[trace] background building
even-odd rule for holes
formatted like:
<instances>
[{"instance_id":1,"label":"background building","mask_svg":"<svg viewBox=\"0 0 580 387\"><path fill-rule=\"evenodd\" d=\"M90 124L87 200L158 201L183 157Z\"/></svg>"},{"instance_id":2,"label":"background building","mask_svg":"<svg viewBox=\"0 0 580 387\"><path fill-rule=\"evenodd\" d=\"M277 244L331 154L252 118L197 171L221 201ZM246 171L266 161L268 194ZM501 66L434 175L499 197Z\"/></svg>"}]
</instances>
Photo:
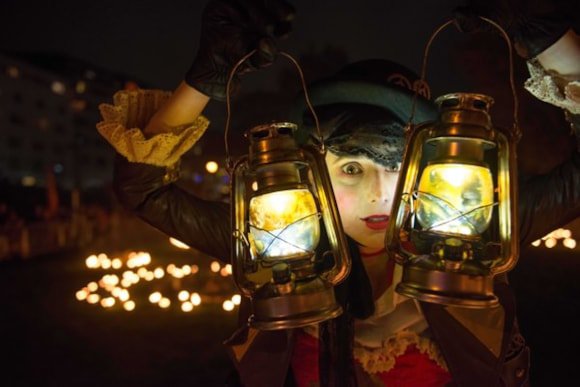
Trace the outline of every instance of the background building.
<instances>
[{"instance_id":1,"label":"background building","mask_svg":"<svg viewBox=\"0 0 580 387\"><path fill-rule=\"evenodd\" d=\"M114 92L123 88L137 88L137 83L128 77L110 72L64 55L43 53L1 52L0 57L0 177L9 184L28 186L45 186L51 175L55 175L58 186L65 189L77 187L82 189L101 186L110 181L113 156L110 148L95 130L95 123L99 121L98 104L109 101Z\"/></svg>"}]
</instances>

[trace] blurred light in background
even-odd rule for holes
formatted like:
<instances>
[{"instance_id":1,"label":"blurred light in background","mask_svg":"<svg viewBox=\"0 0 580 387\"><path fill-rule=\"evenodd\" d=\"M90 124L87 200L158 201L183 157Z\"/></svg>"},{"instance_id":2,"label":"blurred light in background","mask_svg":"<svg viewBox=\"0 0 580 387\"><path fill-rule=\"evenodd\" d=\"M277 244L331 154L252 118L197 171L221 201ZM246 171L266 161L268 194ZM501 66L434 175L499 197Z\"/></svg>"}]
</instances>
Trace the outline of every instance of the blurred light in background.
<instances>
[{"instance_id":1,"label":"blurred light in background","mask_svg":"<svg viewBox=\"0 0 580 387\"><path fill-rule=\"evenodd\" d=\"M135 305L136 306L134 301L128 301L123 304L123 308L127 311L131 311L135 309Z\"/></svg>"},{"instance_id":2,"label":"blurred light in background","mask_svg":"<svg viewBox=\"0 0 580 387\"><path fill-rule=\"evenodd\" d=\"M66 87L65 87L64 83L63 83L59 81L54 81L51 85L51 89L55 94L60 95L64 95L66 91Z\"/></svg>"},{"instance_id":3,"label":"blurred light in background","mask_svg":"<svg viewBox=\"0 0 580 387\"><path fill-rule=\"evenodd\" d=\"M208 161L205 166L206 170L210 173L213 174L217 172L219 168L218 164L214 161Z\"/></svg>"},{"instance_id":4,"label":"blurred light in background","mask_svg":"<svg viewBox=\"0 0 580 387\"><path fill-rule=\"evenodd\" d=\"M186 244L174 238L170 237L169 240L172 245L181 249L190 249L190 247Z\"/></svg>"},{"instance_id":5,"label":"blurred light in background","mask_svg":"<svg viewBox=\"0 0 580 387\"><path fill-rule=\"evenodd\" d=\"M233 302L230 300L225 300L222 305L224 310L229 312L233 310L235 306Z\"/></svg>"},{"instance_id":6,"label":"blurred light in background","mask_svg":"<svg viewBox=\"0 0 580 387\"><path fill-rule=\"evenodd\" d=\"M218 273L220 271L221 267L219 262L215 261L213 261L210 265L210 270L215 273Z\"/></svg>"},{"instance_id":7,"label":"blurred light in background","mask_svg":"<svg viewBox=\"0 0 580 387\"><path fill-rule=\"evenodd\" d=\"M22 176L21 182L22 186L29 187L31 187L35 185L36 183L36 178L33 176L24 176L23 178Z\"/></svg>"},{"instance_id":8,"label":"blurred light in background","mask_svg":"<svg viewBox=\"0 0 580 387\"><path fill-rule=\"evenodd\" d=\"M171 304L171 302L168 298L164 297L159 301L159 306L164 309L168 308Z\"/></svg>"},{"instance_id":9,"label":"blurred light in background","mask_svg":"<svg viewBox=\"0 0 580 387\"><path fill-rule=\"evenodd\" d=\"M179 267L172 263L168 264L165 269L159 265L152 270L147 267L151 262L151 255L146 252L130 252L124 257L118 257L111 259L106 253L92 254L85 258L85 266L90 269L108 269L119 270L125 265L136 269L136 271L130 270L103 274L99 280L90 282L75 293L75 298L79 301L85 301L90 304L97 304L106 309L123 309L127 311L135 310L136 304L128 290L142 279L146 281L160 280L166 278L165 273L169 274L171 280L169 284L154 284L152 293L145 293L145 298L152 304L162 309L169 309L174 304L173 297L177 306L182 312L190 312L202 303L204 297L208 304L221 304L223 311L232 311L241 303L241 296L235 293L230 297L215 294L215 290L211 290L209 295L203 296L192 290L183 289L182 278L197 275L200 269L198 265L183 265ZM206 274L213 275L230 276L232 272L232 266L228 264L222 266L217 260L210 263L210 271ZM168 294L162 294L160 286L168 290ZM134 294L143 296L144 291L138 291Z\"/></svg>"},{"instance_id":10,"label":"blurred light in background","mask_svg":"<svg viewBox=\"0 0 580 387\"><path fill-rule=\"evenodd\" d=\"M160 292L155 292L151 294L150 293L149 300L152 303L157 303L161 300L162 296Z\"/></svg>"},{"instance_id":11,"label":"blurred light in background","mask_svg":"<svg viewBox=\"0 0 580 387\"><path fill-rule=\"evenodd\" d=\"M78 81L76 84L75 89L76 93L81 94L85 92L86 90L86 82L82 81Z\"/></svg>"},{"instance_id":12,"label":"blurred light in background","mask_svg":"<svg viewBox=\"0 0 580 387\"><path fill-rule=\"evenodd\" d=\"M573 238L571 230L562 228L553 231L541 238L531 243L535 247L540 247L543 243L546 248L550 249L555 247L558 245L558 241L562 241L562 245L567 248L571 249L575 249L577 246L577 241Z\"/></svg>"}]
</instances>

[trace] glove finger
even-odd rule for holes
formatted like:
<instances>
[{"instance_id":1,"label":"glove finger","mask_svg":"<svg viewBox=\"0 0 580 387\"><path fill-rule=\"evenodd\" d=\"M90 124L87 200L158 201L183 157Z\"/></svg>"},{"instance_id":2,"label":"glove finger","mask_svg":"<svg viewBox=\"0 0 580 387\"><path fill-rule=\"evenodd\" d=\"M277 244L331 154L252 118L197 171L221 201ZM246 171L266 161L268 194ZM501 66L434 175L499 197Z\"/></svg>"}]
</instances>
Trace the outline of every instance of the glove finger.
<instances>
[{"instance_id":1,"label":"glove finger","mask_svg":"<svg viewBox=\"0 0 580 387\"><path fill-rule=\"evenodd\" d=\"M472 8L468 7L459 6L452 11L454 24L458 29L460 31L466 33L471 33L482 32L491 30L491 25L480 18L479 16Z\"/></svg>"},{"instance_id":2,"label":"glove finger","mask_svg":"<svg viewBox=\"0 0 580 387\"><path fill-rule=\"evenodd\" d=\"M272 64L277 56L278 50L274 39L270 37L265 37L260 39L258 43L257 51L250 59L251 64L256 68L263 68L268 66Z\"/></svg>"}]
</instances>

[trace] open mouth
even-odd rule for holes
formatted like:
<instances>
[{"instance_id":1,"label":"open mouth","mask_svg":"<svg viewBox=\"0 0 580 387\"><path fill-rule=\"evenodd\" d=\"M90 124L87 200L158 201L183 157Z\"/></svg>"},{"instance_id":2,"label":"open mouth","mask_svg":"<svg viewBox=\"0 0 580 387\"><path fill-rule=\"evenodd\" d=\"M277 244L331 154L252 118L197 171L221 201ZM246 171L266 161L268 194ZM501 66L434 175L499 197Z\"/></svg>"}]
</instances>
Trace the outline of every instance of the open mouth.
<instances>
[{"instance_id":1,"label":"open mouth","mask_svg":"<svg viewBox=\"0 0 580 387\"><path fill-rule=\"evenodd\" d=\"M389 215L383 214L379 215L372 215L365 218L361 218L362 221L366 223L364 224L369 228L373 230L382 230L387 228L389 220Z\"/></svg>"}]
</instances>

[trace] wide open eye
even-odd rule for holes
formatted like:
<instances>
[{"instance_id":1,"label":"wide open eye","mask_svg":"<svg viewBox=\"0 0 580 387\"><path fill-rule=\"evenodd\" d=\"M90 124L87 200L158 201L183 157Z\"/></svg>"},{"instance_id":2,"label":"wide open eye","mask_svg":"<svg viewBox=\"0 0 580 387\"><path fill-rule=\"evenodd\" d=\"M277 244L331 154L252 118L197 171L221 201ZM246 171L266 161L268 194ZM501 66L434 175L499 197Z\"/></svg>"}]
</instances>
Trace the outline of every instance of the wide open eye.
<instances>
[{"instance_id":1,"label":"wide open eye","mask_svg":"<svg viewBox=\"0 0 580 387\"><path fill-rule=\"evenodd\" d=\"M401 163L399 162L391 164L387 166L386 165L385 171L390 172L399 172L401 169Z\"/></svg>"},{"instance_id":2,"label":"wide open eye","mask_svg":"<svg viewBox=\"0 0 580 387\"><path fill-rule=\"evenodd\" d=\"M360 164L355 162L351 162L342 166L341 168L343 172L344 173L348 175L355 175L360 174L364 171L363 170Z\"/></svg>"}]
</instances>

